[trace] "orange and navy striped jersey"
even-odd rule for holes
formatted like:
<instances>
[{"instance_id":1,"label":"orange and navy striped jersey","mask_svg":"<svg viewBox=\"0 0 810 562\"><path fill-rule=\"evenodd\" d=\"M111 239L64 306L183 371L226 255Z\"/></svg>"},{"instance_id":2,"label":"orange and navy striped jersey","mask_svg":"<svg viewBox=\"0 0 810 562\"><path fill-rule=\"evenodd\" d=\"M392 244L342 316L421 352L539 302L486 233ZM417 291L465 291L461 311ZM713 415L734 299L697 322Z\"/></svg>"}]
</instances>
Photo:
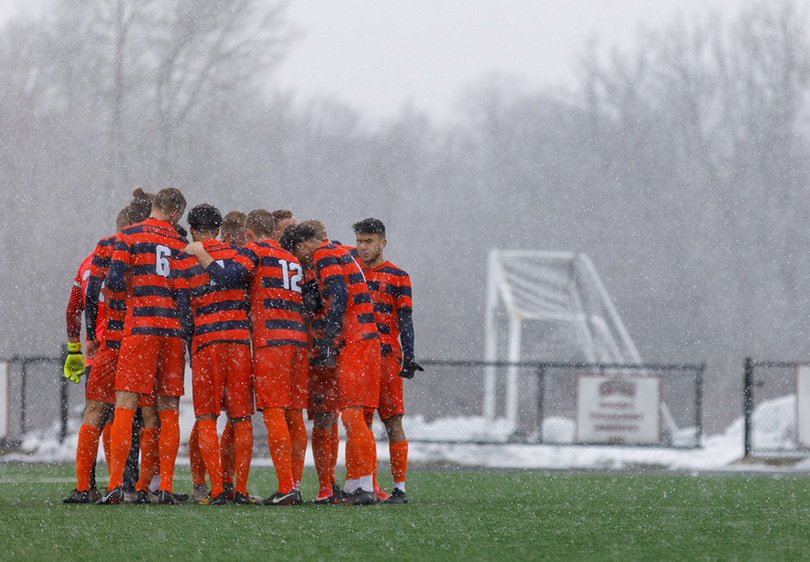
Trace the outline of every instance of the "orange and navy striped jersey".
<instances>
[{"instance_id":1,"label":"orange and navy striped jersey","mask_svg":"<svg viewBox=\"0 0 810 562\"><path fill-rule=\"evenodd\" d=\"M247 283L241 282L233 287L225 287L212 280L199 263L186 270L184 275L190 292L191 304L194 321L194 336L192 342L194 351L211 344L223 342L251 345L250 322L248 316L247 291ZM202 242L204 248L216 263L225 268L236 255L239 248L223 242L211 239Z\"/></svg>"},{"instance_id":2,"label":"orange and navy striped jersey","mask_svg":"<svg viewBox=\"0 0 810 562\"><path fill-rule=\"evenodd\" d=\"M254 348L269 346L290 345L307 348L308 343L302 298L303 269L294 255L283 249L273 240L251 242L239 248L238 252L225 269L212 264L206 269L211 279L230 288L237 280L249 278L249 298L253 343Z\"/></svg>"},{"instance_id":3,"label":"orange and navy striped jersey","mask_svg":"<svg viewBox=\"0 0 810 562\"><path fill-rule=\"evenodd\" d=\"M326 339L334 339L335 347L345 344L367 339L374 339L379 337L374 317L372 301L365 278L361 269L349 252L327 240L313 251L314 266L319 289L327 311ZM344 303L335 302L335 287L346 291L348 300Z\"/></svg>"},{"instance_id":4,"label":"orange and navy striped jersey","mask_svg":"<svg viewBox=\"0 0 810 562\"><path fill-rule=\"evenodd\" d=\"M328 309L323 305L314 269L310 268L305 271L302 296L306 315L310 350L310 357L318 357L321 345L325 337L327 320Z\"/></svg>"},{"instance_id":5,"label":"orange and navy striped jersey","mask_svg":"<svg viewBox=\"0 0 810 562\"><path fill-rule=\"evenodd\" d=\"M66 317L67 333L68 337L79 337L81 334L81 314L85 307L84 290L86 286L90 267L92 260L92 253L84 259L81 264L74 279L68 304L66 311Z\"/></svg>"},{"instance_id":6,"label":"orange and navy striped jersey","mask_svg":"<svg viewBox=\"0 0 810 562\"><path fill-rule=\"evenodd\" d=\"M86 323L89 331L94 325L98 335L97 339L101 342L103 348L119 349L124 327L124 323L126 312L125 293L112 291L105 286L104 282L109 270L115 243L116 234L100 239L92 255L92 262L90 267L88 283L85 289L86 315Z\"/></svg>"},{"instance_id":7,"label":"orange and navy striped jersey","mask_svg":"<svg viewBox=\"0 0 810 562\"><path fill-rule=\"evenodd\" d=\"M194 265L197 261L182 252L187 243L168 222L149 217L145 221L124 228L117 236L109 273L106 279L106 285L112 291L126 291L126 317L123 335L150 335L168 337L184 337L180 316L190 313L185 309L189 294L181 295L177 286L177 277L183 276L183 270Z\"/></svg>"},{"instance_id":8,"label":"orange and navy striped jersey","mask_svg":"<svg viewBox=\"0 0 810 562\"><path fill-rule=\"evenodd\" d=\"M408 332L412 333L412 327L401 325L406 318L410 323L412 307L412 292L409 274L387 261L374 268L362 267L373 303L375 321L380 335L383 355L391 355L401 358L403 354L403 348L400 344L400 333L402 328L405 336L402 343L405 347L405 355L413 358L413 350L408 348Z\"/></svg>"}]
</instances>

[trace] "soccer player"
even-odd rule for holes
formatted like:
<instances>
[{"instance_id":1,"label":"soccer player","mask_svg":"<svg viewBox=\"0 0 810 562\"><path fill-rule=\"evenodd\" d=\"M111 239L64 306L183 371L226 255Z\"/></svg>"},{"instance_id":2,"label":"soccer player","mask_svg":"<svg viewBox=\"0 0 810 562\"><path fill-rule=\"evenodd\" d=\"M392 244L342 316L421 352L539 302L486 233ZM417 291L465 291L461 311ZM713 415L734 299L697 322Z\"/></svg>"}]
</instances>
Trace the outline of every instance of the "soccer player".
<instances>
[{"instance_id":1,"label":"soccer player","mask_svg":"<svg viewBox=\"0 0 810 562\"><path fill-rule=\"evenodd\" d=\"M159 448L160 484L157 501L164 504L178 503L172 493L174 467L179 445L179 398L182 394L185 363L184 323L188 317L188 295L176 290L174 278L194 261L181 253L186 243L174 228L184 213L186 201L181 192L174 188L164 188L155 197L150 217L140 223L124 228L117 237L106 285L112 291L126 291L127 312L116 374L116 396L114 421L111 437L110 479L107 492L98 503L114 504L123 502L122 480L125 460L130 447L132 423L140 396L155 391L160 422Z\"/></svg>"},{"instance_id":2,"label":"soccer player","mask_svg":"<svg viewBox=\"0 0 810 562\"><path fill-rule=\"evenodd\" d=\"M291 454L291 441L286 419L286 409L290 407L291 381L296 378L295 371L307 367L296 359L305 356L297 351L308 346L301 296L302 267L293 255L282 249L272 238L274 223L271 213L261 208L248 213L245 224L248 241L225 268L216 263L200 243L195 242L186 247L186 252L196 256L212 281L229 288L245 279L249 281L249 298L253 343L253 378L256 406L261 411L268 434L268 444L278 480L278 491L263 501L262 505L298 505L302 503L300 491L294 488Z\"/></svg>"},{"instance_id":3,"label":"soccer player","mask_svg":"<svg viewBox=\"0 0 810 562\"><path fill-rule=\"evenodd\" d=\"M198 429L199 448L211 481L211 495L200 503L206 505L224 505L228 502L223 486L216 421L223 402L235 435L235 459L237 478L234 503L241 504L251 503L246 488L252 454L253 440L251 416L253 412L253 393L251 379L251 338L247 299L247 285L242 283L230 288L211 282L200 264L185 271L189 287L195 328L192 343L192 377L194 406ZM236 256L238 249L230 244L216 240L223 220L218 210L211 205L203 204L190 209L187 219L194 242L199 242L213 260L225 266Z\"/></svg>"},{"instance_id":4,"label":"soccer player","mask_svg":"<svg viewBox=\"0 0 810 562\"><path fill-rule=\"evenodd\" d=\"M223 219L223 223L221 227L221 240L234 246L243 246L247 241L245 234L245 226L246 214L240 211L235 210L226 214Z\"/></svg>"},{"instance_id":5,"label":"soccer player","mask_svg":"<svg viewBox=\"0 0 810 562\"><path fill-rule=\"evenodd\" d=\"M281 235L288 226L297 224L298 222L292 211L285 209L279 209L271 212L271 214L274 220L274 230L272 236L273 240L278 241Z\"/></svg>"},{"instance_id":6,"label":"soccer player","mask_svg":"<svg viewBox=\"0 0 810 562\"><path fill-rule=\"evenodd\" d=\"M369 218L354 224L357 251L374 305L374 314L382 345L381 378L378 412L388 434L390 461L394 484L392 494L384 503L407 503L405 484L407 465L408 442L402 426L403 406L403 378L412 378L417 370L424 370L414 360L414 334L412 318L412 299L410 277L405 271L385 260L383 251L387 244L384 224L379 219Z\"/></svg>"},{"instance_id":7,"label":"soccer player","mask_svg":"<svg viewBox=\"0 0 810 562\"><path fill-rule=\"evenodd\" d=\"M282 246L292 252L306 268L314 268L319 291L327 309L325 336L318 346L318 356L326 363L337 360L341 415L347 433L346 456L347 475L343 492L335 502L346 505L366 505L376 503L373 482L375 447L373 436L364 420L364 408L377 408L379 396L380 372L380 341L373 313L373 306L363 274L358 265L347 251L319 237L312 226L299 224L287 228L281 238ZM322 489L317 499L328 492Z\"/></svg>"}]
</instances>

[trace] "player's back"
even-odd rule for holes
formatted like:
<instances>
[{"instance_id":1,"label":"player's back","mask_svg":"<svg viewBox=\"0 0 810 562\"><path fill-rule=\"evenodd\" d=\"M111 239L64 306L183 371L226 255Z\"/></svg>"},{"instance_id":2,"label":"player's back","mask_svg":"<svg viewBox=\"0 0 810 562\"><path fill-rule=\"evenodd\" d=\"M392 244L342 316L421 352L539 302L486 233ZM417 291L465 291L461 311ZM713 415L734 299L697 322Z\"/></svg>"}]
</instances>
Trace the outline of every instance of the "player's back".
<instances>
[{"instance_id":1,"label":"player's back","mask_svg":"<svg viewBox=\"0 0 810 562\"><path fill-rule=\"evenodd\" d=\"M374 317L372 300L362 271L350 253L337 245L326 242L314 250L313 257L317 278L322 296L326 294L326 286L334 276L342 276L348 295L348 299L343 322L343 330L339 339L348 343L365 339L371 339L379 337ZM326 308L331 307L331 295L327 300Z\"/></svg>"},{"instance_id":2,"label":"player's back","mask_svg":"<svg viewBox=\"0 0 810 562\"><path fill-rule=\"evenodd\" d=\"M151 335L173 337L182 337L182 333L177 302L174 294L173 269L175 275L181 270L192 265L189 256L181 253L186 243L168 222L150 218L142 222L125 228L117 236L110 269L124 267L127 271L127 311L124 335Z\"/></svg>"},{"instance_id":3,"label":"player's back","mask_svg":"<svg viewBox=\"0 0 810 562\"><path fill-rule=\"evenodd\" d=\"M275 241L266 240L258 242L250 242L241 248L234 261L251 271L249 297L252 323L254 348L270 345L292 345L306 348L308 343L302 298L303 269L295 256L280 247Z\"/></svg>"},{"instance_id":4,"label":"player's back","mask_svg":"<svg viewBox=\"0 0 810 562\"><path fill-rule=\"evenodd\" d=\"M89 272L90 279L101 288L98 295L97 317L96 324L97 339L101 342L103 347L114 349L120 348L120 341L123 333L125 314L126 316L125 293L113 291L106 287L104 282L110 267L117 235L112 235L101 239L97 244L92 256L92 261Z\"/></svg>"},{"instance_id":5,"label":"player's back","mask_svg":"<svg viewBox=\"0 0 810 562\"><path fill-rule=\"evenodd\" d=\"M225 288L210 279L198 262L185 272L188 280L195 326L193 344L195 350L213 343L222 342L250 344L251 339L246 290L246 284L242 283L232 288ZM204 240L203 245L215 262L224 267L236 256L239 248L217 240Z\"/></svg>"}]
</instances>

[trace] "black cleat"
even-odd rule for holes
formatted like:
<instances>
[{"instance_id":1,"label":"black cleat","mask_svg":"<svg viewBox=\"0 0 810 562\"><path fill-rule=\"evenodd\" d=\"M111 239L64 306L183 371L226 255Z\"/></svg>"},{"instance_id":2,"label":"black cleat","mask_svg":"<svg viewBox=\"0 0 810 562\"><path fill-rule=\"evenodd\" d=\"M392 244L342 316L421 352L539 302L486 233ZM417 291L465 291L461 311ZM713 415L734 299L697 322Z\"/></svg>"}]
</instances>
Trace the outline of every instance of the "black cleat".
<instances>
[{"instance_id":1,"label":"black cleat","mask_svg":"<svg viewBox=\"0 0 810 562\"><path fill-rule=\"evenodd\" d=\"M108 491L95 503L98 505L105 505L124 504L124 494L122 486L118 486Z\"/></svg>"},{"instance_id":2,"label":"black cleat","mask_svg":"<svg viewBox=\"0 0 810 562\"><path fill-rule=\"evenodd\" d=\"M391 504L404 504L408 502L407 498L406 493L398 488L394 488L389 498L382 503Z\"/></svg>"},{"instance_id":3,"label":"black cleat","mask_svg":"<svg viewBox=\"0 0 810 562\"><path fill-rule=\"evenodd\" d=\"M132 503L137 504L146 504L150 503L149 493L145 490L139 490L135 492L135 494Z\"/></svg>"},{"instance_id":4,"label":"black cleat","mask_svg":"<svg viewBox=\"0 0 810 562\"><path fill-rule=\"evenodd\" d=\"M188 501L190 497L189 494L179 493L176 493L172 494L176 502L184 502Z\"/></svg>"},{"instance_id":5,"label":"black cleat","mask_svg":"<svg viewBox=\"0 0 810 562\"><path fill-rule=\"evenodd\" d=\"M336 501L334 495L329 495L331 496L317 497L312 501L316 505L335 505Z\"/></svg>"},{"instance_id":6,"label":"black cleat","mask_svg":"<svg viewBox=\"0 0 810 562\"><path fill-rule=\"evenodd\" d=\"M218 495L214 497L210 496L210 495L206 498L199 502L199 504L204 506L209 505L227 505L228 503L227 497L225 492L223 492Z\"/></svg>"},{"instance_id":7,"label":"black cleat","mask_svg":"<svg viewBox=\"0 0 810 562\"><path fill-rule=\"evenodd\" d=\"M89 491L89 499L90 503L94 503L101 499L102 495L95 487L91 487Z\"/></svg>"},{"instance_id":8,"label":"black cleat","mask_svg":"<svg viewBox=\"0 0 810 562\"><path fill-rule=\"evenodd\" d=\"M335 501L340 505L373 505L377 503L377 501L375 493L370 491L366 491L360 488L351 493L342 492L342 497L341 497Z\"/></svg>"},{"instance_id":9,"label":"black cleat","mask_svg":"<svg viewBox=\"0 0 810 562\"><path fill-rule=\"evenodd\" d=\"M179 503L175 495L170 492L163 490L159 490L157 494L157 503L164 505L175 505Z\"/></svg>"},{"instance_id":10,"label":"black cleat","mask_svg":"<svg viewBox=\"0 0 810 562\"><path fill-rule=\"evenodd\" d=\"M229 501L235 501L235 487L233 482L223 482L223 488Z\"/></svg>"},{"instance_id":11,"label":"black cleat","mask_svg":"<svg viewBox=\"0 0 810 562\"><path fill-rule=\"evenodd\" d=\"M257 502L255 498L251 496L247 495L247 496L239 492L234 492L232 501L236 505L261 505L261 501ZM227 492L225 492L226 496L227 498Z\"/></svg>"},{"instance_id":12,"label":"black cleat","mask_svg":"<svg viewBox=\"0 0 810 562\"><path fill-rule=\"evenodd\" d=\"M302 497L300 491L294 489L287 493L277 492L262 501L261 505L271 506L278 505L302 505Z\"/></svg>"},{"instance_id":13,"label":"black cleat","mask_svg":"<svg viewBox=\"0 0 810 562\"><path fill-rule=\"evenodd\" d=\"M75 489L66 497L62 499L63 503L70 504L85 504L90 503L89 491L87 490L79 491Z\"/></svg>"}]
</instances>

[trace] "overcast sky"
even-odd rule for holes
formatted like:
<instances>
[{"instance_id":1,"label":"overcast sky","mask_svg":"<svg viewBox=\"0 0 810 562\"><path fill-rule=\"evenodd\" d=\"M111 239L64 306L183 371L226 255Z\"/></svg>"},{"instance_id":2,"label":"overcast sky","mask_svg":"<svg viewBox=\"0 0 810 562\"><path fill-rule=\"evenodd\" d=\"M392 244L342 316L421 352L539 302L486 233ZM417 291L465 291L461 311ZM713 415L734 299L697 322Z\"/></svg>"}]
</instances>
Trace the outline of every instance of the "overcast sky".
<instances>
[{"instance_id":1,"label":"overcast sky","mask_svg":"<svg viewBox=\"0 0 810 562\"><path fill-rule=\"evenodd\" d=\"M569 83L577 56L592 37L605 49L614 44L632 46L641 26L656 27L674 20L679 15L689 18L714 11L733 16L751 0L480 0L292 0L288 14L302 35L291 50L276 77L284 87L293 89L305 98L315 95L334 95L375 119L396 115L407 101L441 120L453 114L449 110L464 88L492 71L513 76L525 82L528 87Z\"/></svg>"}]
</instances>

